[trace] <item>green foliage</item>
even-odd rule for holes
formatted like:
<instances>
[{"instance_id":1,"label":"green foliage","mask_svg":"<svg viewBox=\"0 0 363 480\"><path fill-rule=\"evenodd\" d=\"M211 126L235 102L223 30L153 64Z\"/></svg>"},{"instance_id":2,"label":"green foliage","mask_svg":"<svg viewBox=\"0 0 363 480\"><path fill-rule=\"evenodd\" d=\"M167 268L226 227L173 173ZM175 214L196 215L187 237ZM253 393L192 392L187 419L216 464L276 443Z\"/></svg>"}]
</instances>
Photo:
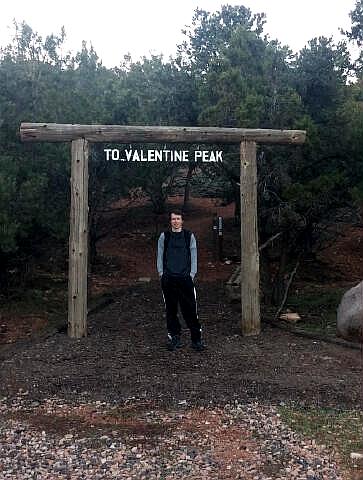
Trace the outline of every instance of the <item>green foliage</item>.
<instances>
[{"instance_id":1,"label":"green foliage","mask_svg":"<svg viewBox=\"0 0 363 480\"><path fill-rule=\"evenodd\" d=\"M0 258L10 259L12 253L26 250L34 242L66 240L68 233L70 146L62 144L21 144L17 135L21 121L98 124L181 125L202 125L255 128L299 128L307 130L307 142L302 148L259 148L259 211L260 235L263 240L279 231L283 232L280 250L293 258L301 250L314 250L319 238L319 225L333 219L341 207L353 209L362 206L363 164L360 153L363 140L363 84L361 79L349 85L351 62L346 45L323 37L313 39L295 57L289 48L263 35L265 14L255 14L244 6L223 5L216 13L197 9L176 58L166 61L160 54L134 61L129 57L117 68L105 69L92 46L83 42L80 51L73 55L64 51L65 31L42 38L25 23L16 24L13 42L0 50ZM145 165L106 163L103 150L107 145L93 146L90 167L90 228L94 245L100 234L97 230L102 213L111 203L127 193L130 188L139 187L149 195L156 211L162 211L179 165ZM213 166L202 166L205 175L218 180L225 190L224 196L239 201L239 155L233 147L223 146L225 164ZM352 30L346 34L351 41L362 43L362 0L358 0L352 15Z\"/></svg>"},{"instance_id":2,"label":"green foliage","mask_svg":"<svg viewBox=\"0 0 363 480\"><path fill-rule=\"evenodd\" d=\"M208 71L210 63L218 60L221 49L228 49L235 31L241 27L245 30L252 31L259 35L262 33L265 15L261 14L253 15L250 9L243 6L238 6L222 5L220 12L211 13L200 9L196 9L195 14L192 20L192 27L188 30L183 31L187 39L179 48L180 62L183 60L189 64L197 74L201 75Z\"/></svg>"},{"instance_id":3,"label":"green foliage","mask_svg":"<svg viewBox=\"0 0 363 480\"><path fill-rule=\"evenodd\" d=\"M342 100L344 88L349 70L350 66L349 54L346 45L343 43L334 46L332 39L328 39L324 37L320 37L319 39L315 38L309 42L309 46L304 48L297 56L295 68L296 88L301 97L307 111L316 122L320 123L329 121L329 116Z\"/></svg>"},{"instance_id":4,"label":"green foliage","mask_svg":"<svg viewBox=\"0 0 363 480\"><path fill-rule=\"evenodd\" d=\"M356 41L359 46L363 46L363 0L356 0L355 8L353 10L350 14L351 19L352 23L351 31L346 33L351 40Z\"/></svg>"},{"instance_id":5,"label":"green foliage","mask_svg":"<svg viewBox=\"0 0 363 480\"><path fill-rule=\"evenodd\" d=\"M115 115L114 120L118 123L124 123L150 125L191 125L195 123L196 112L195 99L195 84L190 74L184 69L179 68L175 63L164 62L162 56L153 56L149 59L145 58L133 64L130 58L124 64L122 69L117 69L119 81L118 89L119 93L115 107Z\"/></svg>"},{"instance_id":6,"label":"green foliage","mask_svg":"<svg viewBox=\"0 0 363 480\"><path fill-rule=\"evenodd\" d=\"M352 24L351 31L341 31L341 33L345 34L349 40L349 41L359 47L359 51L360 53L357 59L355 59L353 66L359 78L362 78L363 70L363 51L361 47L363 46L363 0L356 0L355 7L350 13Z\"/></svg>"},{"instance_id":7,"label":"green foliage","mask_svg":"<svg viewBox=\"0 0 363 480\"><path fill-rule=\"evenodd\" d=\"M331 211L338 206L342 206L343 195L347 188L347 180L341 172L336 171L329 174L321 175L304 183L296 182L287 187L282 193L283 197L292 207L295 211L315 221L320 221L323 212Z\"/></svg>"},{"instance_id":8,"label":"green foliage","mask_svg":"<svg viewBox=\"0 0 363 480\"><path fill-rule=\"evenodd\" d=\"M32 242L41 242L44 238L64 241L68 235L69 187L69 146L65 144L39 144L29 145L21 144L18 139L19 126L22 121L72 123L108 123L110 116L104 105L104 98L107 94L107 86L112 74L101 66L93 49L88 49L84 43L81 52L74 58L68 54L61 56L61 48L65 38L64 29L60 36L50 35L44 40L24 23L20 25L15 24L15 36L12 43L0 51L0 213L1 219L0 254L5 262L13 251L28 249Z\"/></svg>"},{"instance_id":9,"label":"green foliage","mask_svg":"<svg viewBox=\"0 0 363 480\"><path fill-rule=\"evenodd\" d=\"M16 195L16 187L14 175L10 172L5 171L5 169L9 164L9 158L3 157L0 161L0 172L1 170L0 179L0 242L3 251L6 253L14 251L17 247L16 240L16 235L19 227L19 223L13 215L12 212L12 202Z\"/></svg>"},{"instance_id":10,"label":"green foliage","mask_svg":"<svg viewBox=\"0 0 363 480\"><path fill-rule=\"evenodd\" d=\"M295 115L295 127L307 130L307 140L305 146L290 153L286 148L284 152L266 150L266 162L261 164L262 169L260 177L263 184L261 195L261 219L268 218L266 222L261 222L263 235L269 236L275 231L285 230L287 244L280 244L284 251L291 249L291 256L301 249L311 252L320 243L320 224L333 220L343 206L352 205L351 188L358 183L361 163L357 148L359 144L356 138L352 139L353 123L362 124L362 117L353 94L354 89L346 84L349 67L349 59L345 44L334 45L331 39L321 38L310 41L308 46L301 51L291 65L290 84L294 86L301 99L299 115Z\"/></svg>"}]
</instances>

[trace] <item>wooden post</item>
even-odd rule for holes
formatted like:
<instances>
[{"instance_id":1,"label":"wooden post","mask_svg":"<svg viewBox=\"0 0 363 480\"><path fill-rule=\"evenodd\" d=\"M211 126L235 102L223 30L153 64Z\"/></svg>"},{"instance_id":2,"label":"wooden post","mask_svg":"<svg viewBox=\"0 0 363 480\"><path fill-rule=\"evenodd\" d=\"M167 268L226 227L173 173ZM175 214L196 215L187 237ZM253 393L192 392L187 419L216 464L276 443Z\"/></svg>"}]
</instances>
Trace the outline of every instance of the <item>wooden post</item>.
<instances>
[{"instance_id":1,"label":"wooden post","mask_svg":"<svg viewBox=\"0 0 363 480\"><path fill-rule=\"evenodd\" d=\"M242 335L247 336L258 335L260 332L260 314L259 291L259 263L258 240L257 217L257 176L256 153L256 143L252 141L242 141L240 147L241 170L240 177L241 211L241 325Z\"/></svg>"},{"instance_id":2,"label":"wooden post","mask_svg":"<svg viewBox=\"0 0 363 480\"><path fill-rule=\"evenodd\" d=\"M87 268L88 244L88 141L83 139L72 140L71 179L71 200L70 223L69 260L68 315L68 335L73 338L80 338L87 335Z\"/></svg>"}]
</instances>

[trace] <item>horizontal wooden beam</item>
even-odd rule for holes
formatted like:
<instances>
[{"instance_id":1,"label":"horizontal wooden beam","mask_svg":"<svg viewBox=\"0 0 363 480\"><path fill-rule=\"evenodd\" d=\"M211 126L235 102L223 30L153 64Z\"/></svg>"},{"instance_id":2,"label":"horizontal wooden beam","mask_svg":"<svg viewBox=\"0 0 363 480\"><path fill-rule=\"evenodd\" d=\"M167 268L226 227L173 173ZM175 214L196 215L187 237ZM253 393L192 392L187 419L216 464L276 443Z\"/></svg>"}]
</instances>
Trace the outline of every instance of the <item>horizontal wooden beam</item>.
<instances>
[{"instance_id":1,"label":"horizontal wooden beam","mask_svg":"<svg viewBox=\"0 0 363 480\"><path fill-rule=\"evenodd\" d=\"M62 142L83 139L93 142L144 143L155 143L159 142L176 143L241 143L241 141L250 141L267 144L304 144L307 132L299 130L281 130L205 127L153 126L95 125L60 124L48 123L22 123L20 129L21 140L25 142L36 142L40 141L53 142Z\"/></svg>"}]
</instances>

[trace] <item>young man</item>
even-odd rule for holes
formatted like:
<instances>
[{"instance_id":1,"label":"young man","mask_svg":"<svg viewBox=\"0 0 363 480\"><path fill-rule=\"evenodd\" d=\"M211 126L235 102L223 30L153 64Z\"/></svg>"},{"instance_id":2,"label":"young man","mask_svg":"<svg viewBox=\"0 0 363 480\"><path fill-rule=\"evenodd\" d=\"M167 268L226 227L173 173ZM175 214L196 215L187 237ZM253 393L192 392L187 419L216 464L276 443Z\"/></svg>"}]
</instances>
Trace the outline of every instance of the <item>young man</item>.
<instances>
[{"instance_id":1,"label":"young man","mask_svg":"<svg viewBox=\"0 0 363 480\"><path fill-rule=\"evenodd\" d=\"M180 335L181 331L181 327L177 315L179 306L186 324L190 330L192 346L195 350L200 351L204 350L205 346L201 340L201 327L197 316L196 294L193 280L197 271L197 249L196 240L194 234L187 230L183 229L183 216L181 211L177 210L172 210L169 215L171 230L161 233L158 242L157 269L160 277L166 310L168 337L169 340L168 349L171 350L181 347Z\"/></svg>"}]
</instances>

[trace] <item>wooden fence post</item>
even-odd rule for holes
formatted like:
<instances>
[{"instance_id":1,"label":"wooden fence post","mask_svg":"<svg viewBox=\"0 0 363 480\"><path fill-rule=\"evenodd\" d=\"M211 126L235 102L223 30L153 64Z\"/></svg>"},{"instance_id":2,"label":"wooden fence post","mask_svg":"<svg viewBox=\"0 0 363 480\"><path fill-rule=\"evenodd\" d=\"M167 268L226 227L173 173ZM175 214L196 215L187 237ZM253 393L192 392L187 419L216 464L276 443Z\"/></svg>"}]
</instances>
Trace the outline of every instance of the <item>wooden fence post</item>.
<instances>
[{"instance_id":1,"label":"wooden fence post","mask_svg":"<svg viewBox=\"0 0 363 480\"><path fill-rule=\"evenodd\" d=\"M73 338L80 338L87 335L87 271L88 247L88 141L84 139L72 140L71 177L71 200L70 223L69 258L68 313L68 335Z\"/></svg>"},{"instance_id":2,"label":"wooden fence post","mask_svg":"<svg viewBox=\"0 0 363 480\"><path fill-rule=\"evenodd\" d=\"M241 170L240 171L241 219L241 325L242 335L247 336L258 335L260 332L260 313L259 290L259 263L258 240L257 217L257 176L256 153L256 143L252 141L242 141L240 147Z\"/></svg>"}]
</instances>

